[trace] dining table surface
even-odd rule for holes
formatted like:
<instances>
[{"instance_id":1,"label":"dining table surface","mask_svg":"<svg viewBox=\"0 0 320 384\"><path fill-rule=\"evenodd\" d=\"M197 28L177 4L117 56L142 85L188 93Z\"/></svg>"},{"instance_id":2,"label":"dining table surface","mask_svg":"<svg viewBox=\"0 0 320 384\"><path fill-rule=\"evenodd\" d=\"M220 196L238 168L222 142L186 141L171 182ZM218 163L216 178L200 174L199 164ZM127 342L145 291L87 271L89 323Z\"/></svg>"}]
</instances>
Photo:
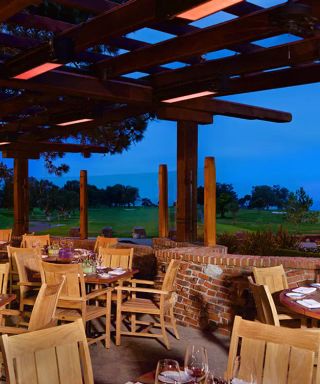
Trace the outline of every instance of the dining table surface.
<instances>
[{"instance_id":1,"label":"dining table surface","mask_svg":"<svg viewBox=\"0 0 320 384\"><path fill-rule=\"evenodd\" d=\"M281 291L279 294L279 300L282 305L289 309L293 312L309 317L315 319L320 319L320 308L316 308L312 309L305 307L298 303L298 300L300 300L303 298L294 298L287 296L287 293L292 292L292 289L288 289ZM318 288L313 292L304 296L303 299L312 299L320 303L320 289Z\"/></svg>"}]
</instances>

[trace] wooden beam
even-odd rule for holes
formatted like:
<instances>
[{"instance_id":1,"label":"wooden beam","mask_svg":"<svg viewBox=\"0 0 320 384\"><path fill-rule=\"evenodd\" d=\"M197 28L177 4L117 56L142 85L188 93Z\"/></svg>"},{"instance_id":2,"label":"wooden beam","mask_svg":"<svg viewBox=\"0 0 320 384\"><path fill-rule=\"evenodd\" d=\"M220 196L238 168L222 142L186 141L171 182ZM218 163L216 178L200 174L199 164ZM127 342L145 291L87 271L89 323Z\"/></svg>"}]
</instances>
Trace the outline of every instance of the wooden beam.
<instances>
[{"instance_id":1,"label":"wooden beam","mask_svg":"<svg viewBox=\"0 0 320 384\"><path fill-rule=\"evenodd\" d=\"M107 152L106 148L99 146L90 145L70 144L59 143L49 142L27 142L28 147L31 148L31 152L59 152L82 153L105 153ZM13 142L9 144L0 145L0 151L11 151L19 153L23 153L26 149L26 142Z\"/></svg>"},{"instance_id":2,"label":"wooden beam","mask_svg":"<svg viewBox=\"0 0 320 384\"><path fill-rule=\"evenodd\" d=\"M14 160L14 184L13 188L14 200L14 221L13 232L15 236L20 236L28 232L29 226L29 202L28 179L28 159L16 158Z\"/></svg>"},{"instance_id":3,"label":"wooden beam","mask_svg":"<svg viewBox=\"0 0 320 384\"><path fill-rule=\"evenodd\" d=\"M82 75L56 70L47 73L27 81L11 79L0 79L0 86L21 89L26 89L43 92L50 92L59 95L67 95L83 97L91 97L97 100L104 100L119 103L149 103L152 98L152 91L151 87L134 84L130 84L129 82L112 80L103 82L94 77Z\"/></svg>"},{"instance_id":4,"label":"wooden beam","mask_svg":"<svg viewBox=\"0 0 320 384\"><path fill-rule=\"evenodd\" d=\"M168 176L167 165L161 164L159 167L158 179L159 187L159 237L164 238L168 237L169 226L168 201Z\"/></svg>"},{"instance_id":5,"label":"wooden beam","mask_svg":"<svg viewBox=\"0 0 320 384\"><path fill-rule=\"evenodd\" d=\"M153 45L147 48L121 55L97 64L96 67L98 71L106 70L110 78L114 77L127 73L133 72L137 70L143 71L152 66L183 59L194 55L203 54L208 52L231 47L233 45L276 35L284 32L278 26L272 25L269 19L283 9L284 5L280 5L269 9L260 11L255 13L220 24L202 29L199 31L185 35ZM306 0L313 3L317 0Z\"/></svg>"},{"instance_id":6,"label":"wooden beam","mask_svg":"<svg viewBox=\"0 0 320 384\"><path fill-rule=\"evenodd\" d=\"M215 159L212 157L205 157L204 181L204 242L205 246L216 246L216 176Z\"/></svg>"},{"instance_id":7,"label":"wooden beam","mask_svg":"<svg viewBox=\"0 0 320 384\"><path fill-rule=\"evenodd\" d=\"M0 0L0 22L4 22L5 21L15 14L29 6L33 4L35 5L40 3L42 1L40 0Z\"/></svg>"},{"instance_id":8,"label":"wooden beam","mask_svg":"<svg viewBox=\"0 0 320 384\"><path fill-rule=\"evenodd\" d=\"M176 87L176 93L183 84L193 84L199 82L212 82L222 76L233 76L240 75L288 66L294 66L305 62L307 63L318 59L319 53L320 33L316 33L316 35L306 39L292 43L264 49L250 54L239 55L211 61L176 70L166 73L154 75L151 80L154 88L161 90L165 94L167 89L171 89ZM208 86L208 83L204 83L203 87Z\"/></svg>"},{"instance_id":9,"label":"wooden beam","mask_svg":"<svg viewBox=\"0 0 320 384\"><path fill-rule=\"evenodd\" d=\"M87 171L85 170L81 170L80 173L80 239L87 239L88 237L88 202L87 181Z\"/></svg>"},{"instance_id":10,"label":"wooden beam","mask_svg":"<svg viewBox=\"0 0 320 384\"><path fill-rule=\"evenodd\" d=\"M165 106L161 107L157 107L156 112L158 118L163 120L182 121L188 121L197 123L202 124L210 124L213 122L213 118L211 114L206 112L184 109L186 108L178 108L171 106Z\"/></svg>"},{"instance_id":11,"label":"wooden beam","mask_svg":"<svg viewBox=\"0 0 320 384\"><path fill-rule=\"evenodd\" d=\"M310 64L292 68L269 72L262 73L248 76L244 78L236 79L231 79L226 85L225 90L221 90L220 95L229 95L266 90L286 87L302 85L319 82L320 80L320 64Z\"/></svg>"},{"instance_id":12,"label":"wooden beam","mask_svg":"<svg viewBox=\"0 0 320 384\"><path fill-rule=\"evenodd\" d=\"M188 242L196 241L197 236L197 174L198 152L198 128L197 124L193 122L179 121L177 127L177 210L176 217L177 241Z\"/></svg>"},{"instance_id":13,"label":"wooden beam","mask_svg":"<svg viewBox=\"0 0 320 384\"><path fill-rule=\"evenodd\" d=\"M292 114L287 112L280 111L266 108L254 106L228 101L216 99L203 98L199 99L190 100L177 103L175 105L178 109L180 105L184 108L188 108L196 110L201 110L214 115L219 115L252 120L260 120L273 122L280 123L284 123L292 121Z\"/></svg>"},{"instance_id":14,"label":"wooden beam","mask_svg":"<svg viewBox=\"0 0 320 384\"><path fill-rule=\"evenodd\" d=\"M2 157L4 158L23 159L34 159L36 160L40 158L40 157L39 153L31 151L26 151L28 150L22 151L4 150L2 150Z\"/></svg>"}]
</instances>

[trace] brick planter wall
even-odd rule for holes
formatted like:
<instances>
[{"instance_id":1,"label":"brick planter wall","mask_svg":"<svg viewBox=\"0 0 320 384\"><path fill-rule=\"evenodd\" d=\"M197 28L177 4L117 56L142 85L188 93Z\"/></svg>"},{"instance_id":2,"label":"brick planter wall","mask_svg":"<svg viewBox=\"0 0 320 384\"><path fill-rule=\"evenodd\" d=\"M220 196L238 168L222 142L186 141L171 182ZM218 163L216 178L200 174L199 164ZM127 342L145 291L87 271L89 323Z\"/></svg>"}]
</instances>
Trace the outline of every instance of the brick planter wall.
<instances>
[{"instance_id":1,"label":"brick planter wall","mask_svg":"<svg viewBox=\"0 0 320 384\"><path fill-rule=\"evenodd\" d=\"M249 256L226 254L218 254L216 249L205 247L189 247L169 249L157 249L156 254L158 265L158 279L161 280L166 267L172 258L181 259L181 266L176 280L178 294L175 309L175 315L180 325L191 326L199 328L218 327L221 333L229 333L231 328L234 315L238 314L246 318L253 318L254 314L252 310L254 306L251 297L247 289L247 275L251 274L253 266L260 267L267 267L283 264L287 274L289 285L293 286L307 280L315 280L320 266L320 259L312 258Z\"/></svg>"}]
</instances>

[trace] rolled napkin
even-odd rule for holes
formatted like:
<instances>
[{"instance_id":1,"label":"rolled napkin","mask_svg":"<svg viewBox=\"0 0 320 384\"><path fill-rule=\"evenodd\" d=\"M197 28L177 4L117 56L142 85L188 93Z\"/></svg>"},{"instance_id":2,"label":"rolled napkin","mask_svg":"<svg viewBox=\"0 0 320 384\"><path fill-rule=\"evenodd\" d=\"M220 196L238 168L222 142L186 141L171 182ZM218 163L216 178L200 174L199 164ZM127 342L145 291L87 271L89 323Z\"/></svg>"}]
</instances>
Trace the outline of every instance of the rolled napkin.
<instances>
[{"instance_id":1,"label":"rolled napkin","mask_svg":"<svg viewBox=\"0 0 320 384\"><path fill-rule=\"evenodd\" d=\"M291 292L287 292L286 295L287 296L291 298L301 298L305 296L305 294L301 293Z\"/></svg>"},{"instance_id":2,"label":"rolled napkin","mask_svg":"<svg viewBox=\"0 0 320 384\"><path fill-rule=\"evenodd\" d=\"M99 277L105 278L109 278L110 276L110 274L108 273L99 273L99 275L98 273Z\"/></svg>"},{"instance_id":3,"label":"rolled napkin","mask_svg":"<svg viewBox=\"0 0 320 384\"><path fill-rule=\"evenodd\" d=\"M319 309L320 307L320 303L318 301L311 299L305 299L303 300L297 300L296 302L302 306L307 308L310 309Z\"/></svg>"},{"instance_id":4,"label":"rolled napkin","mask_svg":"<svg viewBox=\"0 0 320 384\"><path fill-rule=\"evenodd\" d=\"M292 292L304 294L310 294L316 291L316 288L314 287L297 287L299 288L292 289Z\"/></svg>"},{"instance_id":5,"label":"rolled napkin","mask_svg":"<svg viewBox=\"0 0 320 384\"><path fill-rule=\"evenodd\" d=\"M120 275L125 273L127 271L123 270L114 270L107 272L111 275Z\"/></svg>"}]
</instances>

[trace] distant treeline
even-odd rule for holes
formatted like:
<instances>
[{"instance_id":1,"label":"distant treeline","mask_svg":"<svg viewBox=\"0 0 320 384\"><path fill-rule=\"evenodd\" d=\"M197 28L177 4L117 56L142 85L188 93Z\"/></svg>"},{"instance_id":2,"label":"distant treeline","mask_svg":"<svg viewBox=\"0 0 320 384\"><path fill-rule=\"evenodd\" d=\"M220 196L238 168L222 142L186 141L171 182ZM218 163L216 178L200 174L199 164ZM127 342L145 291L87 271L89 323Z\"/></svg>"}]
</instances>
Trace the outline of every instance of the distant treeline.
<instances>
[{"instance_id":1,"label":"distant treeline","mask_svg":"<svg viewBox=\"0 0 320 384\"><path fill-rule=\"evenodd\" d=\"M47 180L38 180L33 177L29 177L29 184L30 198L29 203L30 209L39 208L48 216L54 212L61 214L67 214L79 208L79 203L80 183L76 180L66 182L64 186L60 187ZM135 187L118 184L104 188L99 188L93 185L88 184L88 201L89 207L95 208L101 206L115 207L134 206L139 198L139 190ZM0 187L0 207L13 208L13 186L12 179L10 178L3 181Z\"/></svg>"}]
</instances>

